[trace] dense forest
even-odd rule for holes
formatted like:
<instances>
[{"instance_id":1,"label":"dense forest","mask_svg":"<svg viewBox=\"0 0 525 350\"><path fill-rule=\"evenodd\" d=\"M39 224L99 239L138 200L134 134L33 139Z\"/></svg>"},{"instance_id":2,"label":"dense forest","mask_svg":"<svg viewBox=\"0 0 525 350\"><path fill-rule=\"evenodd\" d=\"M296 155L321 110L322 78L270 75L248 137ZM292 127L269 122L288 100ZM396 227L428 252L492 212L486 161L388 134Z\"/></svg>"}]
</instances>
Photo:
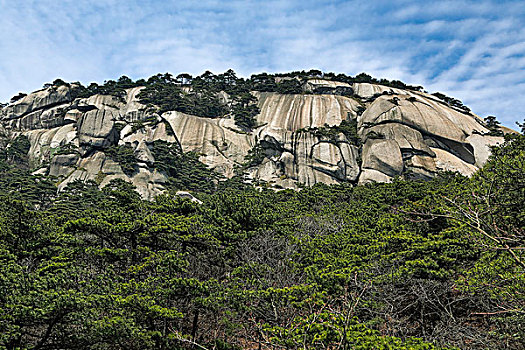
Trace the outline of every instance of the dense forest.
<instances>
[{"instance_id":1,"label":"dense forest","mask_svg":"<svg viewBox=\"0 0 525 350\"><path fill-rule=\"evenodd\" d=\"M525 336L525 135L507 135L505 144L497 147L483 169L470 178L447 172L430 181L403 181L354 187L349 184L328 186L320 184L300 190L273 191L244 184L240 176L227 180L217 178L192 154L186 154L162 141L152 147L163 171L169 175L172 189L152 201L143 201L128 182L114 181L100 190L95 182L74 182L58 193L56 179L32 174L28 162L29 141L22 135L0 149L0 349L345 349L524 348ZM143 85L142 100L152 100L162 110L176 109L210 117L233 112L240 124L250 129L257 111L249 90L295 92L296 79L277 81L261 75L245 80L226 72L223 76L205 75L200 77L159 75L138 83L125 79L76 89L79 96L101 93L119 94L122 89ZM174 192L181 189L191 190L198 201L177 197ZM114 149L107 151L124 165L127 150ZM230 104L217 104L217 91L226 91L230 96ZM191 92L185 91L184 84L192 84Z\"/></svg>"}]
</instances>

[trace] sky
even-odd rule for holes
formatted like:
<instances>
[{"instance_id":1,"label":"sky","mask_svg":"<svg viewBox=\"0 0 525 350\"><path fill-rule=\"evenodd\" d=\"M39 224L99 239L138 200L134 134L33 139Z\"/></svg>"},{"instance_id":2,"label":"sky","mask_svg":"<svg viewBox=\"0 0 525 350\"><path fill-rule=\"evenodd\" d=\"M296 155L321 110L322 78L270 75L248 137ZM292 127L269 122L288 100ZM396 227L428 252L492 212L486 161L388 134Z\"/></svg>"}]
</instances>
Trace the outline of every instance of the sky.
<instances>
[{"instance_id":1,"label":"sky","mask_svg":"<svg viewBox=\"0 0 525 350\"><path fill-rule=\"evenodd\" d=\"M466 1L462 0L446 1L401 0L389 1L267 0L263 1L209 0L190 1L106 0L100 1L0 0L0 102L6 102L19 92L31 92L58 78L86 83L116 79L123 75L138 79L165 72L199 74L207 70L219 73L231 68L241 76L247 77L254 73L317 69L352 75L364 72L378 78L397 79L412 85L423 85L428 92L438 91L459 99L481 117L493 115L504 125L516 129L515 121L523 122L525 116L525 1Z\"/></svg>"}]
</instances>

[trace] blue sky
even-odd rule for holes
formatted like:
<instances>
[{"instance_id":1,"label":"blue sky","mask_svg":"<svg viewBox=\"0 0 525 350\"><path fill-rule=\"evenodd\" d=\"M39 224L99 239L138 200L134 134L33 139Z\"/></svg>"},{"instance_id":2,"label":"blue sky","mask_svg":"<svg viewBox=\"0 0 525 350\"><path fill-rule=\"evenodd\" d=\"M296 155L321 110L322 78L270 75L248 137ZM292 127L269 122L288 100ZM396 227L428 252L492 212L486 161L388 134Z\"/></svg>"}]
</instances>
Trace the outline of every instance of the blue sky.
<instances>
[{"instance_id":1,"label":"blue sky","mask_svg":"<svg viewBox=\"0 0 525 350\"><path fill-rule=\"evenodd\" d=\"M438 91L460 99L480 116L494 115L505 125L516 129L515 121L524 121L525 114L525 1L322 1L301 0L297 1L214 1L210 0L190 1L106 0L102 1L0 0L0 101L6 102L20 91L26 92L35 90L58 77L68 81L99 82L125 75L137 79L163 72L199 74L208 69L218 73L232 67L241 77L262 71L277 72L315 68L354 75L363 71L379 78L398 79L411 84L422 85L430 92Z\"/></svg>"}]
</instances>

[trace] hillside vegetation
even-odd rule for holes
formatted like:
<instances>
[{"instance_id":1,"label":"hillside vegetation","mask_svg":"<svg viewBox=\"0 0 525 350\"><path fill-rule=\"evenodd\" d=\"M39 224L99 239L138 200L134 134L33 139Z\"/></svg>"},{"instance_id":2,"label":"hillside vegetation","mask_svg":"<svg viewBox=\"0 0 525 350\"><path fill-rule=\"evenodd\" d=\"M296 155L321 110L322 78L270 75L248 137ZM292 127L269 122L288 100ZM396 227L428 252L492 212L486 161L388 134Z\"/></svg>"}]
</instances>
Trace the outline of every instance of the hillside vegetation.
<instances>
[{"instance_id":1,"label":"hillside vegetation","mask_svg":"<svg viewBox=\"0 0 525 350\"><path fill-rule=\"evenodd\" d=\"M130 184L118 179L101 189L96 182L72 182L60 193L53 178L30 174L28 161L29 141L21 135L0 151L0 349L346 349L523 348L525 332L525 135L507 136L505 143L494 150L487 164L470 178L446 172L429 181L401 181L361 186L320 184L297 191L260 190L242 183L238 176L206 188L206 167L199 168L203 176L191 177L193 167L183 159L173 159L169 145L161 142L154 147L177 189L192 189L202 204L179 198L169 191L152 201L143 201ZM125 157L126 152L114 152L114 157ZM187 160L199 164L190 153ZM155 90L145 90L146 97Z\"/></svg>"}]
</instances>

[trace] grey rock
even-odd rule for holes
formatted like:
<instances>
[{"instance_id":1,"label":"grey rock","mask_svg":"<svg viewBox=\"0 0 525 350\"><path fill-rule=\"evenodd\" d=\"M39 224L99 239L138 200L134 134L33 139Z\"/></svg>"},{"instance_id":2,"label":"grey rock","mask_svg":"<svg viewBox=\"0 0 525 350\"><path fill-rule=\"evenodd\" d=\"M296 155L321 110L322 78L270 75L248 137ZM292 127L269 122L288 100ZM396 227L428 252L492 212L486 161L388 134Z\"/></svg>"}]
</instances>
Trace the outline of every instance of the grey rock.
<instances>
[{"instance_id":1,"label":"grey rock","mask_svg":"<svg viewBox=\"0 0 525 350\"><path fill-rule=\"evenodd\" d=\"M401 150L412 150L420 153L424 153L430 156L436 156L430 148L424 141L422 134L415 129L399 123L387 123L385 124L376 125L368 128L362 128L361 131L363 143L366 143L369 138L377 137L396 141Z\"/></svg>"},{"instance_id":2,"label":"grey rock","mask_svg":"<svg viewBox=\"0 0 525 350\"><path fill-rule=\"evenodd\" d=\"M372 84L368 83L354 83L353 86L355 95L362 98L368 99L373 97L377 95L380 95L384 93L393 94L408 94L407 92L402 90L388 87L381 85Z\"/></svg>"},{"instance_id":3,"label":"grey rock","mask_svg":"<svg viewBox=\"0 0 525 350\"><path fill-rule=\"evenodd\" d=\"M27 136L31 144L29 154L32 165L61 179L60 190L73 180L96 181L102 188L113 179L122 179L135 185L143 198L152 199L165 190L166 175L156 170L154 155L150 149L151 143L160 140L178 144L184 152L192 151L199 154L199 160L225 177L233 177L237 169L245 164L248 153L257 145L265 156L260 163L246 170L246 177L254 182L265 181L275 188L298 188L300 184L312 185L320 182L331 184L346 182L356 183L387 182L396 176L430 178L441 170L453 170L469 176L485 163L490 153L489 146L502 142L503 138L486 136L487 130L476 116L462 113L426 93L402 90L366 83L347 84L320 79L309 79L303 88L315 94L282 95L275 93L251 92L258 100L260 114L256 116L257 125L250 133L238 127L232 116L214 119L204 118L173 111L157 115L155 109L141 104L138 97L142 87L127 89L122 98L105 95L97 95L72 101L71 87L63 86L36 91L0 110L0 137L13 138L21 134ZM106 148L113 145L132 145L137 165L135 173L126 176L119 164L105 154ZM362 147L352 144L343 133L326 135L315 132L316 128L335 127L348 120L357 120ZM79 152L62 156L55 154L65 146ZM225 103L231 102L227 93L218 93L219 99ZM354 94L350 97L338 95L338 88ZM7 143L0 140L0 147Z\"/></svg>"},{"instance_id":4,"label":"grey rock","mask_svg":"<svg viewBox=\"0 0 525 350\"><path fill-rule=\"evenodd\" d=\"M399 145L395 140L381 139L370 139L363 147L363 162L362 167L379 171L391 177L399 175L403 172L404 166L402 155Z\"/></svg>"},{"instance_id":5,"label":"grey rock","mask_svg":"<svg viewBox=\"0 0 525 350\"><path fill-rule=\"evenodd\" d=\"M363 185L369 183L378 182L383 183L392 181L392 177L385 174L377 170L373 169L368 169L364 168L359 178L359 185Z\"/></svg>"},{"instance_id":6,"label":"grey rock","mask_svg":"<svg viewBox=\"0 0 525 350\"><path fill-rule=\"evenodd\" d=\"M492 136L483 136L479 134L474 134L469 136L466 140L473 148L473 150L475 161L475 165L478 167L482 167L488 159L491 153L490 151L490 147L500 144L504 141L502 137Z\"/></svg>"},{"instance_id":7,"label":"grey rock","mask_svg":"<svg viewBox=\"0 0 525 350\"><path fill-rule=\"evenodd\" d=\"M102 109L91 110L82 115L78 122L78 136L80 145L86 148L101 148L106 147L114 143L118 140L118 131L114 128L115 122L119 116L119 111L112 108L106 108Z\"/></svg>"},{"instance_id":8,"label":"grey rock","mask_svg":"<svg viewBox=\"0 0 525 350\"><path fill-rule=\"evenodd\" d=\"M135 156L136 159L147 164L150 166L154 165L155 160L150 150L146 144L146 142L142 141L143 142L139 142L138 146L136 147L134 152Z\"/></svg>"},{"instance_id":9,"label":"grey rock","mask_svg":"<svg viewBox=\"0 0 525 350\"><path fill-rule=\"evenodd\" d=\"M52 158L49 168L49 175L54 176L61 177L65 177L72 173L75 170L77 161L79 160L79 154L60 154L62 155L57 155Z\"/></svg>"},{"instance_id":10,"label":"grey rock","mask_svg":"<svg viewBox=\"0 0 525 350\"><path fill-rule=\"evenodd\" d=\"M435 164L437 169L443 171L447 171L458 172L466 176L470 176L479 168L472 164L467 163L458 157L444 150L438 148L432 149L436 153Z\"/></svg>"},{"instance_id":11,"label":"grey rock","mask_svg":"<svg viewBox=\"0 0 525 350\"><path fill-rule=\"evenodd\" d=\"M486 129L478 123L474 117L461 113L446 107L429 99L425 99L424 102L413 102L403 98L398 101L397 104L393 102L391 96L379 96L367 109L359 119L359 127L361 128L389 122L394 122L408 126L425 134L433 135L458 142L465 142L466 137L475 132L485 133Z\"/></svg>"},{"instance_id":12,"label":"grey rock","mask_svg":"<svg viewBox=\"0 0 525 350\"><path fill-rule=\"evenodd\" d=\"M71 88L66 86L62 86L58 87L49 87L49 88L36 91L7 106L0 111L0 119L13 119L20 118L31 112L42 109L47 107L51 107L71 101Z\"/></svg>"}]
</instances>

